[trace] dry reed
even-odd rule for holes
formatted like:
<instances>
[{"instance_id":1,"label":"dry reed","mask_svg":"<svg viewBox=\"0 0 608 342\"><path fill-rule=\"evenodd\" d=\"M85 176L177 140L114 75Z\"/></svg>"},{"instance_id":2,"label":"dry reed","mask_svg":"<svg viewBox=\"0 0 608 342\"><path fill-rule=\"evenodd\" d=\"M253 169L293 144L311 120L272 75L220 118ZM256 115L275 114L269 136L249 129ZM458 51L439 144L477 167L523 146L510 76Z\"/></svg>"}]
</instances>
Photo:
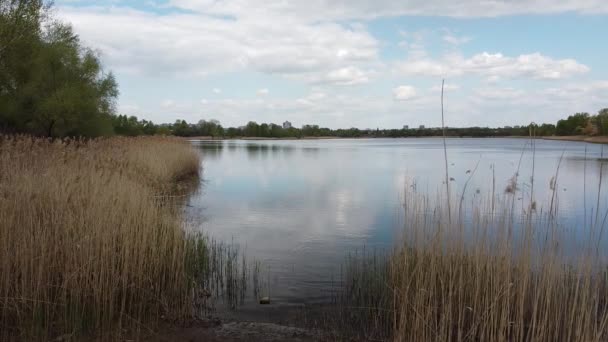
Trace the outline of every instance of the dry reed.
<instances>
[{"instance_id":1,"label":"dry reed","mask_svg":"<svg viewBox=\"0 0 608 342\"><path fill-rule=\"evenodd\" d=\"M515 209L511 202L516 193L494 194L490 197L474 196L465 209L459 204L451 209L451 213L458 212L457 221L450 222L446 201L440 194L435 200L409 189L404 200L405 222L402 240L386 258L379 262L376 256L348 260L345 283L340 303L343 307L341 329L348 330L348 335L370 340L419 341L603 341L608 339L608 266L605 253L599 246L606 245L601 236L604 224L570 227L560 222L555 203L549 208L530 208ZM549 200L557 202L556 193L547 194ZM557 171L552 183L557 181Z\"/></svg>"},{"instance_id":2,"label":"dry reed","mask_svg":"<svg viewBox=\"0 0 608 342\"><path fill-rule=\"evenodd\" d=\"M399 341L425 340L462 341L597 341L606 339L608 316L608 285L606 281L606 263L601 254L593 253L593 243L598 235L582 227L576 232L568 231L555 219L553 210L542 214L532 210L525 213L509 212L509 200L505 197L496 215L489 215L491 209L488 203L476 204L466 224L449 225L446 210L440 206L428 206L417 196L410 196L406 205L407 224L405 230L405 244L391 256L389 286L394 295L393 338ZM591 238L572 254L570 242L577 233Z\"/></svg>"},{"instance_id":3,"label":"dry reed","mask_svg":"<svg viewBox=\"0 0 608 342\"><path fill-rule=\"evenodd\" d=\"M28 137L0 137L0 331L0 339L35 339L46 340L60 336L68 338L85 334L92 338L117 339L125 330L133 334L158 318L177 319L188 315L193 301L193 281L188 269L190 249L197 247L183 231L178 208L167 204L179 181L199 174L199 156L187 143L168 138L124 138L53 141Z\"/></svg>"}]
</instances>

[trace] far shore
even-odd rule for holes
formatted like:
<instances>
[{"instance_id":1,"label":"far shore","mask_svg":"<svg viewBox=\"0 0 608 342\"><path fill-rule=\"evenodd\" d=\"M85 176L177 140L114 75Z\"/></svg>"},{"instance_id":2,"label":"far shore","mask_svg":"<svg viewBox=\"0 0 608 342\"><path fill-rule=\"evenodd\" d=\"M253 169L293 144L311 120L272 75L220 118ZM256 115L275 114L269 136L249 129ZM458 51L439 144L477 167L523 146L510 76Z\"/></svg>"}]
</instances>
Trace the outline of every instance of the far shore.
<instances>
[{"instance_id":1,"label":"far shore","mask_svg":"<svg viewBox=\"0 0 608 342\"><path fill-rule=\"evenodd\" d=\"M279 138L273 137L236 137L232 138L228 137L223 137L201 136L196 136L192 137L179 137L186 140L193 141L221 140L314 140L337 139L361 139L356 137L350 138L346 138L334 136L322 136L316 137L314 136L297 138L299 137L283 137ZM368 136L364 138L369 138Z\"/></svg>"},{"instance_id":2,"label":"far shore","mask_svg":"<svg viewBox=\"0 0 608 342\"><path fill-rule=\"evenodd\" d=\"M196 136L194 137L180 137L183 139L190 141L211 141L234 140L315 140L338 139L374 139L378 137L349 137L327 136L323 136L315 137L315 136L296 138L298 137L284 137L280 138L266 137L233 137L235 138L221 137L223 138L208 136ZM608 136L546 136L537 138L547 140L574 141L577 142L585 142L599 144L608 144ZM482 137L460 136L448 136L447 139L472 138L506 138L525 139L530 138L527 136L490 136ZM413 136L408 137L398 137L393 139L414 138L412 139L423 138L442 138L442 136L423 136L419 137ZM381 137L384 138L390 139L390 137Z\"/></svg>"},{"instance_id":3,"label":"far shore","mask_svg":"<svg viewBox=\"0 0 608 342\"><path fill-rule=\"evenodd\" d=\"M608 136L554 136L550 136L548 137L543 137L543 139L550 140L575 141L601 144L608 144Z\"/></svg>"}]
</instances>

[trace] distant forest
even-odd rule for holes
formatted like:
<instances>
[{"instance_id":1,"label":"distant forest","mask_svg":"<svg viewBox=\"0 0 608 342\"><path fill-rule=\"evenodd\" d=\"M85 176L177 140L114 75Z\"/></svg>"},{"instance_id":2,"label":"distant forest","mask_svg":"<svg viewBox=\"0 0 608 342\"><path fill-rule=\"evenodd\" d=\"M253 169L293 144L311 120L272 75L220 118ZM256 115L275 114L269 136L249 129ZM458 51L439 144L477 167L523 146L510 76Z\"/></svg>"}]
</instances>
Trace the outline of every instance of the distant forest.
<instances>
[{"instance_id":1,"label":"distant forest","mask_svg":"<svg viewBox=\"0 0 608 342\"><path fill-rule=\"evenodd\" d=\"M357 128L331 129L309 124L299 128L267 123L248 122L245 126L225 128L216 120L201 120L197 124L179 120L171 124L158 124L132 116L116 114L115 102L118 96L118 86L112 73L104 72L98 55L90 48L83 46L71 26L51 17L50 2L39 0L13 0L0 2L0 133L25 133L38 136L61 137L81 136L88 137L119 135L131 136L146 135L206 136L218 138L252 137L289 138L331 136L340 137L404 137L435 136L443 134L441 128L415 128L362 130ZM608 135L608 109L602 109L595 115L580 112L553 124L534 125L534 131L537 136L563 135ZM530 126L514 126L497 128L479 127L457 128L448 127L446 133L450 136L475 137L502 136L524 136L530 134Z\"/></svg>"},{"instance_id":2,"label":"distant forest","mask_svg":"<svg viewBox=\"0 0 608 342\"><path fill-rule=\"evenodd\" d=\"M253 137L282 138L321 137L327 136L340 137L418 137L442 135L442 129L438 127L429 128L424 127L393 129L360 129L356 128L340 129L323 128L316 125L305 125L300 128L291 127L287 128L277 124L249 122L245 126L225 128L216 120L202 120L194 124L179 120L172 124L163 124L157 125L147 120L139 120L133 116L118 115L113 117L113 126L116 134L132 136L154 134L168 134L186 137L201 136L219 138ZM482 127L446 128L447 136L461 137L528 136L531 132L537 136L602 135L608 135L608 108L599 111L597 115L591 115L587 113L577 113L557 122L557 125L547 124L528 126L508 126L496 128Z\"/></svg>"}]
</instances>

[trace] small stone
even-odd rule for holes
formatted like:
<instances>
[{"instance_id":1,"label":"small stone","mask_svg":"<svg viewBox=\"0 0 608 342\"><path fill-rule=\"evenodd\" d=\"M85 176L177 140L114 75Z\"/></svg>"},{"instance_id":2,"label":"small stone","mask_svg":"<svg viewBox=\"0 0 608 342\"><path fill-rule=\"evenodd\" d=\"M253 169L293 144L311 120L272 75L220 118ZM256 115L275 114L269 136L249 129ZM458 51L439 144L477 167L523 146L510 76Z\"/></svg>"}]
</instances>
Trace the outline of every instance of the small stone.
<instances>
[{"instance_id":1,"label":"small stone","mask_svg":"<svg viewBox=\"0 0 608 342\"><path fill-rule=\"evenodd\" d=\"M259 302L261 303L259 304L270 304L270 298L268 297L262 297Z\"/></svg>"}]
</instances>

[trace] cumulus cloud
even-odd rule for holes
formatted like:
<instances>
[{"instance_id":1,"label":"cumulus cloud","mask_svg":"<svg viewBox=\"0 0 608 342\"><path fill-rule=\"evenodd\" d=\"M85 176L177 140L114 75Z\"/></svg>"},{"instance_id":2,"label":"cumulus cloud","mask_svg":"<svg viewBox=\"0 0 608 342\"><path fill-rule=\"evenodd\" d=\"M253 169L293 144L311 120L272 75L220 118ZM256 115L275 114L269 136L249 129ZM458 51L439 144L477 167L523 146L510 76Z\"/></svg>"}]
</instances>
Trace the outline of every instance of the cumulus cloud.
<instances>
[{"instance_id":1,"label":"cumulus cloud","mask_svg":"<svg viewBox=\"0 0 608 342\"><path fill-rule=\"evenodd\" d=\"M356 127L362 128L371 127L390 128L401 127L405 124L412 126L423 124L429 126L440 126L441 115L440 100L437 92L404 85L393 89L393 99L387 101L387 94L361 95L319 91L314 90L306 95L296 98L286 98L274 97L260 101L256 99L230 99L210 100L202 107L196 99L191 102L176 102L172 108L163 108L153 103L145 103L138 111L150 116L146 118L159 122L172 122L178 119L184 119L190 122L218 117L224 126L239 126L249 121L281 123L288 120L297 125L308 124L316 124L333 128ZM585 111L593 113L606 106L608 95L608 81L595 81L569 83L559 87L554 86L528 89L522 89L510 86L477 86L470 90L461 87L458 96L447 96L446 118L451 126L468 126L483 125L494 126L526 124L531 121L555 123L557 119L576 112Z\"/></svg>"},{"instance_id":2,"label":"cumulus cloud","mask_svg":"<svg viewBox=\"0 0 608 342\"><path fill-rule=\"evenodd\" d=\"M347 67L336 69L329 72L323 77L318 80L319 83L330 83L338 85L351 85L367 83L369 81L368 74L360 69L355 67L351 66Z\"/></svg>"},{"instance_id":3,"label":"cumulus cloud","mask_svg":"<svg viewBox=\"0 0 608 342\"><path fill-rule=\"evenodd\" d=\"M269 90L266 88L262 88L257 91L257 95L260 96L265 96L269 94Z\"/></svg>"},{"instance_id":4,"label":"cumulus cloud","mask_svg":"<svg viewBox=\"0 0 608 342\"><path fill-rule=\"evenodd\" d=\"M304 1L264 0L170 0L171 4L179 8L211 14L254 17L268 15L272 15L294 17L298 20L318 21L323 20L368 19L386 16L413 15L459 17L491 17L522 14L549 14L569 12L588 13L608 13L608 3L603 0L525 0L491 1L465 0L458 1L446 0L412 0L408 1L390 0L326 0Z\"/></svg>"},{"instance_id":5,"label":"cumulus cloud","mask_svg":"<svg viewBox=\"0 0 608 342\"><path fill-rule=\"evenodd\" d=\"M417 92L415 88L415 87L407 85L397 86L393 91L394 99L400 101L410 100L416 97L417 96Z\"/></svg>"},{"instance_id":6,"label":"cumulus cloud","mask_svg":"<svg viewBox=\"0 0 608 342\"><path fill-rule=\"evenodd\" d=\"M593 81L581 83L574 83L566 84L560 87L553 87L545 89L538 95L550 98L551 100L560 101L571 101L575 100L580 101L581 99L594 100L600 103L602 107L606 107L607 105L605 100L608 95L608 80L599 80L597 81Z\"/></svg>"},{"instance_id":7,"label":"cumulus cloud","mask_svg":"<svg viewBox=\"0 0 608 342\"><path fill-rule=\"evenodd\" d=\"M86 43L101 50L105 62L116 72L140 75L182 76L193 77L224 72L253 71L315 82L324 80L341 84L356 84L366 81L360 67L377 62L379 43L361 26L346 26L334 23L311 23L296 21L269 13L263 13L256 17L242 12L236 18L223 18L195 13L179 13L158 14L121 7L62 7L57 14L73 24L77 32Z\"/></svg>"},{"instance_id":8,"label":"cumulus cloud","mask_svg":"<svg viewBox=\"0 0 608 342\"><path fill-rule=\"evenodd\" d=\"M535 121L550 121L569 112L585 110L594 111L608 99L608 84L605 80L566 84L572 77L586 73L591 69L577 59L555 58L539 52L522 51L514 55L484 52L462 55L457 48L471 40L470 36L446 29L430 29L434 39L438 37L449 54L432 56L425 50L429 32L401 32L401 41L380 41L367 28L367 19L389 16L412 15L461 17L490 17L504 15L574 12L581 13L608 13L608 2L603 0L558 0L462 1L434 0L319 0L307 1L259 0L170 0L166 8L149 12L127 7L129 2L108 0L107 6L88 6L86 2L60 7L56 14L71 23L86 44L101 51L104 63L120 77L131 78L121 90L121 100L136 107L119 104L121 110L132 110L158 122L170 122L178 118L193 122L216 115L227 125L240 125L250 120L280 122L316 123L333 127L400 127L404 124L437 125L438 97L439 85L431 86L423 76L432 77L435 85L438 77L472 77L445 85L446 90L461 90L449 99L449 113L459 113L450 118L450 125L511 124L527 120L526 113L536 113ZM225 86L227 79L221 79L225 92L216 87L207 94L194 93L191 100L186 100L181 88L170 89L159 99L136 93L153 78L199 78L186 82L207 90L206 79L219 79L225 74L246 77L252 74L262 74L263 82L272 77L272 83L262 83L257 91L248 90L250 98L231 99L233 88ZM386 45L407 47L408 58L395 63L383 59ZM288 84L293 87L277 96L262 98L268 84ZM402 85L393 89L384 81L394 82L394 77L403 77ZM374 87L373 91L361 92L354 85ZM560 80L550 86L534 80ZM484 89L478 83L494 82ZM526 80L526 85L511 80ZM182 99L163 101L165 97ZM538 86L536 91L525 90ZM209 100L199 98L208 95Z\"/></svg>"},{"instance_id":9,"label":"cumulus cloud","mask_svg":"<svg viewBox=\"0 0 608 342\"><path fill-rule=\"evenodd\" d=\"M493 80L504 78L561 79L588 72L590 68L573 59L564 59L556 60L538 53L524 54L514 57L506 56L500 53L493 53L484 52L465 58L457 54L446 55L440 60L428 58L411 58L405 61L398 63L397 68L400 72L406 75L447 76L478 75Z\"/></svg>"},{"instance_id":10,"label":"cumulus cloud","mask_svg":"<svg viewBox=\"0 0 608 342\"><path fill-rule=\"evenodd\" d=\"M445 7L443 1L417 2L382 1L378 3L366 0L331 3L324 1L302 2L266 1L262 3L247 0L225 1L206 1L174 0L170 5L193 11L185 14L181 12L158 14L121 7L61 7L58 14L72 23L85 42L99 49L110 68L120 73L169 76L205 76L211 73L251 71L280 75L314 84L323 83L341 85L354 85L369 82L373 67L381 64L378 56L381 43L366 30L365 25L345 25L320 20L322 13L338 20L340 11L333 12L330 8L343 8L355 18L358 11L384 13L381 8L400 9L430 15L433 11L425 12L434 7ZM555 79L588 71L587 67L572 59L554 60L539 53L528 54L512 57L485 52L466 58L453 54L439 60L424 59L419 34L410 33L402 44L408 46L412 58L400 64L400 69L406 74L454 76L466 73L490 74L486 77L525 77ZM443 40L453 45L465 44L471 37L457 35L448 30L444 30ZM530 1L513 1L498 7L510 13L506 8L530 10ZM456 2L459 8L476 8L478 1L468 3ZM576 8L573 1L570 5L543 6L547 8ZM580 6L579 10L598 9L589 1L587 6ZM325 10L309 10L317 6ZM308 20L307 13L316 15ZM208 14L220 14L229 17L221 17ZM386 11L386 15L392 15L393 11Z\"/></svg>"}]
</instances>

